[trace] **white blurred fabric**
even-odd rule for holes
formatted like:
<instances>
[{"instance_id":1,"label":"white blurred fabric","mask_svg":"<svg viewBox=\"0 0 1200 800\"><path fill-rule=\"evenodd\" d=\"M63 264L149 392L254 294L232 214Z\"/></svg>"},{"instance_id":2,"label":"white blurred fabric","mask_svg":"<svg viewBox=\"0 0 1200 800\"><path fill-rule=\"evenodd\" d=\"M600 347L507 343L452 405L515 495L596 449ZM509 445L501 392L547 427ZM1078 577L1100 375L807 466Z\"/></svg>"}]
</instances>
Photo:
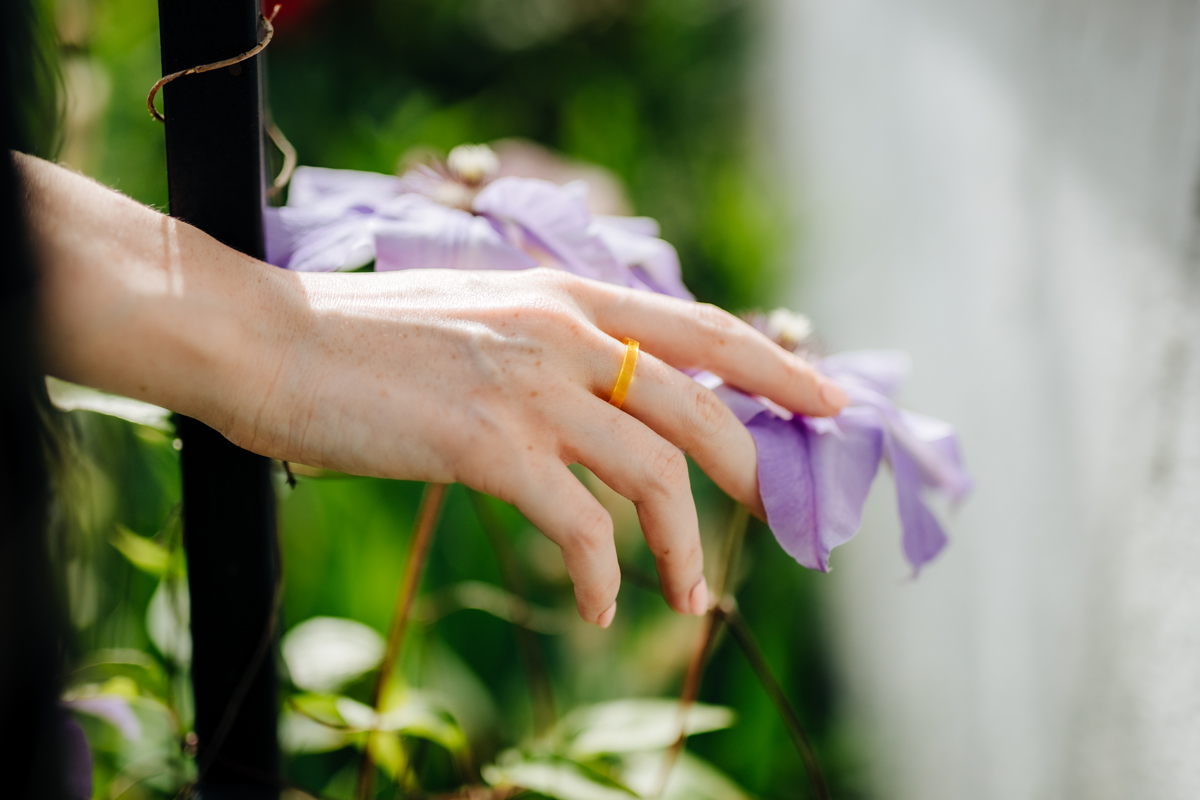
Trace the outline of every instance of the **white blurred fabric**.
<instances>
[{"instance_id":1,"label":"white blurred fabric","mask_svg":"<svg viewBox=\"0 0 1200 800\"><path fill-rule=\"evenodd\" d=\"M793 258L793 304L810 314L834 348L899 347L911 353L915 367L901 402L957 424L978 489L951 522L951 547L914 583L906 577L892 497L877 483L861 536L833 553L828 599L839 673L855 731L867 745L875 796L883 800L1195 800L1200 794L1200 3L1163 0L769 0L763 22L767 110L774 150L803 226Z\"/></svg>"}]
</instances>

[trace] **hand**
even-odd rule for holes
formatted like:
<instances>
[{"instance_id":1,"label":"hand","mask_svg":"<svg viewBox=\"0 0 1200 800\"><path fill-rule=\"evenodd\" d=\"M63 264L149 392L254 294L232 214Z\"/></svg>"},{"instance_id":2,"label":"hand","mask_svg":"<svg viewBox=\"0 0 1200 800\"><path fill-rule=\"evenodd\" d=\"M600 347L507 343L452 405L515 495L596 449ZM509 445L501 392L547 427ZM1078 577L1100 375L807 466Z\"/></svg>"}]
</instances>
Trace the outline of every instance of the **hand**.
<instances>
[{"instance_id":1,"label":"hand","mask_svg":"<svg viewBox=\"0 0 1200 800\"><path fill-rule=\"evenodd\" d=\"M59 377L153 402L205 421L241 446L268 456L364 475L464 484L513 503L562 550L583 619L608 625L620 582L610 517L566 467L579 462L635 504L669 604L682 613L703 613L708 605L697 524L684 451L732 496L760 513L754 440L719 399L677 370L699 367L797 412L820 416L838 412L846 401L839 388L744 323L714 307L597 283L552 270L476 273L433 270L369 274L300 274L279 270L232 251L204 234L46 162L20 156L32 233L44 268L40 318L46 370ZM623 410L606 403L624 356L623 336L639 340L643 349Z\"/></svg>"},{"instance_id":2,"label":"hand","mask_svg":"<svg viewBox=\"0 0 1200 800\"><path fill-rule=\"evenodd\" d=\"M251 405L259 410L223 430L230 439L255 452L352 473L465 484L514 504L562 549L582 617L604 625L611 620L620 579L610 517L566 467L578 462L636 504L647 542L656 558L665 598L677 612L700 614L707 609L698 527L684 451L731 495L761 513L754 441L718 397L677 370L700 367L800 413L834 414L846 403L841 391L746 324L717 308L581 279L560 271L474 272L419 270L368 275L297 274L305 300L295 312L295 335L285 349L268 348L261 374L277 376ZM634 378L622 411L606 402L624 358L623 336L643 345Z\"/></svg>"}]
</instances>

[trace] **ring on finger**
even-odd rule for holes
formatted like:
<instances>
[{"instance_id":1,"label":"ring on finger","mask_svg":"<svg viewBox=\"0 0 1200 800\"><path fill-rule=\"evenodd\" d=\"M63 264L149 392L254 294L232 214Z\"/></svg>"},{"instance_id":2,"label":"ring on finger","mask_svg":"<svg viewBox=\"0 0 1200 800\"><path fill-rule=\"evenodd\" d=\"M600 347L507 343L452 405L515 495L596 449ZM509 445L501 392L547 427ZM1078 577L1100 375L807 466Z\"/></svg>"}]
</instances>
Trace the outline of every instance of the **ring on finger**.
<instances>
[{"instance_id":1,"label":"ring on finger","mask_svg":"<svg viewBox=\"0 0 1200 800\"><path fill-rule=\"evenodd\" d=\"M626 349L622 365L615 384L610 396L609 403L618 409L622 407L631 384L636 367L640 346L638 342L629 338L624 338Z\"/></svg>"}]
</instances>

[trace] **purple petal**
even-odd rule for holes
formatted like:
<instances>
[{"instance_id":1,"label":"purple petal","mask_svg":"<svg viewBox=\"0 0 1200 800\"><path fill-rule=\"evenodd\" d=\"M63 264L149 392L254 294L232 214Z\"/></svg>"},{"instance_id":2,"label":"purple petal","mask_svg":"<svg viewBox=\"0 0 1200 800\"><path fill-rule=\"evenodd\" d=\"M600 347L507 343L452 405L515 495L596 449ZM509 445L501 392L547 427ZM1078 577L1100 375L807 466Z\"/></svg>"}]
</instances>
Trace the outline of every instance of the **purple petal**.
<instances>
[{"instance_id":1,"label":"purple petal","mask_svg":"<svg viewBox=\"0 0 1200 800\"><path fill-rule=\"evenodd\" d=\"M921 495L922 485L920 470L912 456L902 446L898 446L896 436L886 436L886 451L894 476L899 514L903 533L903 549L907 559L914 569L914 576L918 574L923 566L937 556L946 545L947 538L939 523L923 501Z\"/></svg>"},{"instance_id":2,"label":"purple petal","mask_svg":"<svg viewBox=\"0 0 1200 800\"><path fill-rule=\"evenodd\" d=\"M90 800L93 793L93 760L92 753L85 734L79 723L68 714L64 713L61 732L64 774L64 787L68 797L74 800Z\"/></svg>"},{"instance_id":3,"label":"purple petal","mask_svg":"<svg viewBox=\"0 0 1200 800\"><path fill-rule=\"evenodd\" d=\"M400 178L373 172L307 167L298 167L293 174L288 189L288 208L328 207L330 201L345 208L358 204L373 206L402 192L405 187Z\"/></svg>"},{"instance_id":4,"label":"purple petal","mask_svg":"<svg viewBox=\"0 0 1200 800\"><path fill-rule=\"evenodd\" d=\"M533 244L546 250L570 272L585 277L625 286L631 285L630 276L599 236L590 231L591 217L586 206L586 183L578 181L562 186L541 180L506 177L489 184L474 200L473 208L477 213L487 215L507 230L512 230L504 223L510 223L532 238Z\"/></svg>"},{"instance_id":5,"label":"purple petal","mask_svg":"<svg viewBox=\"0 0 1200 800\"><path fill-rule=\"evenodd\" d=\"M92 697L80 698L63 702L62 705L72 710L100 718L117 728L128 742L140 740L142 733L141 723L125 698L115 695L100 695Z\"/></svg>"},{"instance_id":6,"label":"purple petal","mask_svg":"<svg viewBox=\"0 0 1200 800\"><path fill-rule=\"evenodd\" d=\"M754 418L747 426L755 441L758 453L758 472L760 491L771 529L782 548L801 564L812 569L828 571L828 551L822 548L818 531L816 487L812 471L807 430L764 411Z\"/></svg>"},{"instance_id":7,"label":"purple petal","mask_svg":"<svg viewBox=\"0 0 1200 800\"><path fill-rule=\"evenodd\" d=\"M848 409L837 419L837 425L813 425L810 419L798 416L788 422L765 411L750 421L748 427L758 447L758 471L761 494L770 526L781 546L802 565L827 572L830 550L854 537L860 525L862 510L882 454L882 431L875 414L870 409Z\"/></svg>"},{"instance_id":8,"label":"purple petal","mask_svg":"<svg viewBox=\"0 0 1200 800\"><path fill-rule=\"evenodd\" d=\"M917 461L922 468L922 482L940 491L955 503L962 502L973 486L973 480L965 469L955 428L949 423L902 409L898 409L899 418L897 428L906 432L906 436L920 443L919 449L912 448L924 458Z\"/></svg>"},{"instance_id":9,"label":"purple petal","mask_svg":"<svg viewBox=\"0 0 1200 800\"><path fill-rule=\"evenodd\" d=\"M269 263L296 271L323 272L354 269L369 263L376 256L371 215L358 210L326 209L313 208L299 209L284 207L267 209L264 218L267 259Z\"/></svg>"},{"instance_id":10,"label":"purple petal","mask_svg":"<svg viewBox=\"0 0 1200 800\"><path fill-rule=\"evenodd\" d=\"M820 368L844 384L854 403L835 418L793 417L770 402L724 385L719 378L702 370L691 373L698 382L715 391L750 431L757 445L760 490L769 523L782 547L804 566L827 571L831 549L853 537L860 526L862 510L882 457L886 454L894 474L905 555L917 572L943 549L947 541L943 529L923 501L922 492L931 488L958 502L971 489L971 479L964 469L953 427L941 421L896 408L884 393L894 393L907 369L907 357L898 353L866 352L839 355L823 360Z\"/></svg>"},{"instance_id":11,"label":"purple petal","mask_svg":"<svg viewBox=\"0 0 1200 800\"><path fill-rule=\"evenodd\" d=\"M267 262L298 271L332 271L358 268L370 262L375 256L372 222L378 210L397 198L404 187L399 178L376 173L304 167L297 169L290 184L288 205L281 208L268 208L263 215Z\"/></svg>"},{"instance_id":12,"label":"purple petal","mask_svg":"<svg viewBox=\"0 0 1200 800\"><path fill-rule=\"evenodd\" d=\"M487 219L441 205L417 195L407 195L391 203L381 211L389 218L378 220L373 227L377 271L384 271L417 268L518 270L536 267L537 263L533 258L508 243Z\"/></svg>"},{"instance_id":13,"label":"purple petal","mask_svg":"<svg viewBox=\"0 0 1200 800\"><path fill-rule=\"evenodd\" d=\"M840 382L865 387L886 397L892 397L907 376L910 369L911 361L907 354L899 351L850 351L822 359L817 366L822 373Z\"/></svg>"},{"instance_id":14,"label":"purple petal","mask_svg":"<svg viewBox=\"0 0 1200 800\"><path fill-rule=\"evenodd\" d=\"M687 290L682 281L678 254L672 245L658 237L658 223L649 218L595 217L592 222L590 229L625 267L633 272L635 277L651 291L693 301L695 297Z\"/></svg>"},{"instance_id":15,"label":"purple petal","mask_svg":"<svg viewBox=\"0 0 1200 800\"><path fill-rule=\"evenodd\" d=\"M970 490L971 480L963 467L955 434L948 424L898 409L885 397L871 390L851 385L846 388L855 404L874 409L882 422L885 435L885 452L892 467L903 534L903 549L915 573L940 553L947 541L944 531L923 500L923 490L928 488L938 491L955 501L960 500Z\"/></svg>"},{"instance_id":16,"label":"purple petal","mask_svg":"<svg viewBox=\"0 0 1200 800\"><path fill-rule=\"evenodd\" d=\"M861 524L862 513L870 488L877 473L883 450L883 434L877 418L870 410L850 408L844 411L834 420L795 417L793 426L806 428L809 432L812 471L815 476L820 546L827 563L828 555L833 548L850 540L857 532Z\"/></svg>"}]
</instances>

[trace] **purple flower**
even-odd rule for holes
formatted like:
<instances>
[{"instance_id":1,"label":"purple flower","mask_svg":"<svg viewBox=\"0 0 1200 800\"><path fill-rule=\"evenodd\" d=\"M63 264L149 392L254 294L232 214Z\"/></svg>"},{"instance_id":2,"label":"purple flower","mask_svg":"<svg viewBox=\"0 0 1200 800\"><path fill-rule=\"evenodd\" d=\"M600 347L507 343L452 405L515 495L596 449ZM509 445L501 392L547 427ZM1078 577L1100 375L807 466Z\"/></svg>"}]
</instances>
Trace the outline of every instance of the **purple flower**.
<instances>
[{"instance_id":1,"label":"purple flower","mask_svg":"<svg viewBox=\"0 0 1200 800\"><path fill-rule=\"evenodd\" d=\"M757 444L760 491L770 526L783 549L804 566L828 572L830 550L854 537L860 525L863 506L882 459L892 467L903 534L903 552L916 573L942 551L947 536L925 502L925 492L936 492L959 503L971 489L971 480L963 466L954 429L947 423L897 408L890 400L908 370L908 359L903 353L865 351L839 354L816 362L817 369L844 387L852 403L835 418L817 418L791 414L768 401L745 394L705 372L694 377L714 390L748 428Z\"/></svg>"},{"instance_id":2,"label":"purple flower","mask_svg":"<svg viewBox=\"0 0 1200 800\"><path fill-rule=\"evenodd\" d=\"M544 180L513 177L466 180L458 172L448 174L421 167L402 178L345 170L299 168L292 179L287 207L267 209L265 221L268 262L297 271L355 270L374 261L376 271L432 267L456 269L521 269L550 265L596 280L692 299L681 280L678 257L673 247L659 237L658 223L647 218L593 216L587 209L587 183L578 181L562 186Z\"/></svg>"},{"instance_id":3,"label":"purple flower","mask_svg":"<svg viewBox=\"0 0 1200 800\"><path fill-rule=\"evenodd\" d=\"M67 713L62 712L61 738L63 761L63 780L66 796L72 800L90 800L93 793L93 756L84 731L77 721Z\"/></svg>"},{"instance_id":4,"label":"purple flower","mask_svg":"<svg viewBox=\"0 0 1200 800\"><path fill-rule=\"evenodd\" d=\"M374 261L376 271L414 268L521 269L547 265L606 282L692 299L681 280L678 256L651 218L592 216L586 205L587 184L579 180L562 186L542 180L513 177L491 179L500 166L489 150L468 145L453 151L445 165L418 168L400 178L353 171L301 168L293 176L287 207L268 210L266 221L268 261L301 271L351 270ZM907 357L899 353L859 352L812 360L820 371L842 384L852 402L836 419L792 415L766 399L743 393L705 372L692 377L715 390L751 432L757 446L760 489L770 525L782 547L804 566L827 572L831 550L857 533L867 495L882 460L888 460L894 475L906 557L916 573L945 547L946 535L925 503L925 493L936 492L958 503L972 484L962 465L954 430L948 424L896 408L891 399L908 370ZM779 310L751 322L788 349L811 359L810 325L800 316Z\"/></svg>"}]
</instances>

